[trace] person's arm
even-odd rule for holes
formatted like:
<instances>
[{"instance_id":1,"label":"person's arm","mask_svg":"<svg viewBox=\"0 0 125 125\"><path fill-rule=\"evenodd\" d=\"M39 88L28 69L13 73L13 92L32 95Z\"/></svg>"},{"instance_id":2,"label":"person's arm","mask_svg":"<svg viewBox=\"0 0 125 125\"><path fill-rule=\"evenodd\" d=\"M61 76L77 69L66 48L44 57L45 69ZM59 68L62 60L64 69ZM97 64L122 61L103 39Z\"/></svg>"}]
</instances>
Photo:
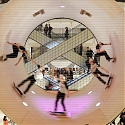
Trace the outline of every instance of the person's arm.
<instances>
[{"instance_id":1,"label":"person's arm","mask_svg":"<svg viewBox=\"0 0 125 125\"><path fill-rule=\"evenodd\" d=\"M106 43L108 44L103 44L106 45L111 45L111 43Z\"/></svg>"},{"instance_id":2,"label":"person's arm","mask_svg":"<svg viewBox=\"0 0 125 125\"><path fill-rule=\"evenodd\" d=\"M28 56L27 52L24 52L27 58L31 61L39 68L40 68L38 64L32 59Z\"/></svg>"},{"instance_id":3,"label":"person's arm","mask_svg":"<svg viewBox=\"0 0 125 125\"><path fill-rule=\"evenodd\" d=\"M16 44L17 43L12 43L8 41L7 43L11 45L16 46L19 48L20 45Z\"/></svg>"},{"instance_id":4,"label":"person's arm","mask_svg":"<svg viewBox=\"0 0 125 125\"><path fill-rule=\"evenodd\" d=\"M16 67L22 59L22 56L21 56L18 61L15 65Z\"/></svg>"}]
</instances>

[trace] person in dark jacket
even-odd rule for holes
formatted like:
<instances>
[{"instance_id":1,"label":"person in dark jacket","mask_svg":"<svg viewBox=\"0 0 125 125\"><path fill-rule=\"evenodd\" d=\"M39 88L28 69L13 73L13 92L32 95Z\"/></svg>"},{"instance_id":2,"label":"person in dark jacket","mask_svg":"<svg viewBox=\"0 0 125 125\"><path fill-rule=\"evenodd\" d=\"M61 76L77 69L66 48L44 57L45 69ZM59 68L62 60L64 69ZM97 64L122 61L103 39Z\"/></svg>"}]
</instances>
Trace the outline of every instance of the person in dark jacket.
<instances>
[{"instance_id":1,"label":"person in dark jacket","mask_svg":"<svg viewBox=\"0 0 125 125\"><path fill-rule=\"evenodd\" d=\"M69 35L68 31L68 27L65 27L65 37L67 41L68 39L68 35Z\"/></svg>"},{"instance_id":2,"label":"person in dark jacket","mask_svg":"<svg viewBox=\"0 0 125 125\"><path fill-rule=\"evenodd\" d=\"M49 24L48 29L48 37L51 38L51 33L53 28L49 25L51 24Z\"/></svg>"}]
</instances>

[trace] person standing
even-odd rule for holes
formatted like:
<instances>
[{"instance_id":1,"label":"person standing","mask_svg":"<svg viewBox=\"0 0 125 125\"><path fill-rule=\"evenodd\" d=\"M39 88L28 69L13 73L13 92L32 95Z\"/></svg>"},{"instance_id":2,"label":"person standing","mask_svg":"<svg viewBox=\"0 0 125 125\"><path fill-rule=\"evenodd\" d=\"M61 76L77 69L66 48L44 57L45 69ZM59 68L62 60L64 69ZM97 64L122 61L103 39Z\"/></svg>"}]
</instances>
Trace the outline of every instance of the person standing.
<instances>
[{"instance_id":1,"label":"person standing","mask_svg":"<svg viewBox=\"0 0 125 125\"><path fill-rule=\"evenodd\" d=\"M92 58L94 54L94 53L91 49L90 47L89 51L90 53L89 57Z\"/></svg>"},{"instance_id":2,"label":"person standing","mask_svg":"<svg viewBox=\"0 0 125 125\"><path fill-rule=\"evenodd\" d=\"M65 77L62 75L60 75L60 79L59 77L60 81L60 83L59 84L60 88L57 94L55 103L55 107L54 112L58 111L57 110L57 107L59 99L61 99L61 105L62 103L64 113L66 113L66 108L64 102L66 94L68 98L69 96L69 92L68 87L66 83Z\"/></svg>"},{"instance_id":3,"label":"person standing","mask_svg":"<svg viewBox=\"0 0 125 125\"><path fill-rule=\"evenodd\" d=\"M47 37L48 31L48 25L46 23L44 29L44 33Z\"/></svg>"},{"instance_id":4,"label":"person standing","mask_svg":"<svg viewBox=\"0 0 125 125\"><path fill-rule=\"evenodd\" d=\"M7 116L4 116L3 121L3 125L9 125L9 121L7 120Z\"/></svg>"},{"instance_id":5,"label":"person standing","mask_svg":"<svg viewBox=\"0 0 125 125\"><path fill-rule=\"evenodd\" d=\"M49 24L48 29L48 37L51 38L51 33L53 28L49 25L51 24Z\"/></svg>"},{"instance_id":6,"label":"person standing","mask_svg":"<svg viewBox=\"0 0 125 125\"><path fill-rule=\"evenodd\" d=\"M65 27L65 37L67 41L68 39L68 35L69 35L68 31L68 27Z\"/></svg>"},{"instance_id":7,"label":"person standing","mask_svg":"<svg viewBox=\"0 0 125 125\"><path fill-rule=\"evenodd\" d=\"M91 59L94 53L91 49L92 48L87 47L86 55L89 60L90 57Z\"/></svg>"}]
</instances>

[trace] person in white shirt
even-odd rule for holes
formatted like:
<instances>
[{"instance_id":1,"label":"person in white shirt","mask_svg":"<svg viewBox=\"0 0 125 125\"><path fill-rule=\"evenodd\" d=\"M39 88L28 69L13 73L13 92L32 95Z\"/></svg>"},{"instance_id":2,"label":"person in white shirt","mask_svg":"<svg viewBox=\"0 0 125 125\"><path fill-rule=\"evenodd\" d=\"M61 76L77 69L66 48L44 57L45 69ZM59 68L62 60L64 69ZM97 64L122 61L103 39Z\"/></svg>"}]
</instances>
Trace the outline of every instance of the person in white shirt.
<instances>
[{"instance_id":1,"label":"person in white shirt","mask_svg":"<svg viewBox=\"0 0 125 125\"><path fill-rule=\"evenodd\" d=\"M69 92L68 87L66 83L65 77L62 75L60 75L60 83L59 84L60 88L57 94L55 104L55 108L54 112L58 111L57 110L57 106L59 99L61 99L61 103L63 107L64 112L66 112L66 108L64 102L66 94L68 98L69 96Z\"/></svg>"},{"instance_id":2,"label":"person in white shirt","mask_svg":"<svg viewBox=\"0 0 125 125\"><path fill-rule=\"evenodd\" d=\"M100 72L96 63L94 63L94 60L92 58L89 59L89 62L91 66L90 66L90 70L92 74L94 75L95 77L97 77L99 81L101 81L104 85L106 84L106 81L104 81L100 76L109 77L109 75L108 74L105 74L100 71ZM105 69L103 68L103 69ZM101 75L99 76L99 75Z\"/></svg>"}]
</instances>

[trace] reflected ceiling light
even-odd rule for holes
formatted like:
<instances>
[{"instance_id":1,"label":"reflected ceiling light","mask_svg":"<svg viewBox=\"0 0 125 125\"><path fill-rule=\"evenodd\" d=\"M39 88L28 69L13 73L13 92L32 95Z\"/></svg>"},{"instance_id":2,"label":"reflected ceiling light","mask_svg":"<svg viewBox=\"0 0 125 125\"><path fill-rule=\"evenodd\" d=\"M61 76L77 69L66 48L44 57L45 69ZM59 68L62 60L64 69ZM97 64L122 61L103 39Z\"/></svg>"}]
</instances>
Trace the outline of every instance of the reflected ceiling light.
<instances>
[{"instance_id":1,"label":"reflected ceiling light","mask_svg":"<svg viewBox=\"0 0 125 125\"><path fill-rule=\"evenodd\" d=\"M34 94L36 93L34 91L30 91Z\"/></svg>"},{"instance_id":2,"label":"reflected ceiling light","mask_svg":"<svg viewBox=\"0 0 125 125\"><path fill-rule=\"evenodd\" d=\"M93 92L91 91L87 94L91 94Z\"/></svg>"},{"instance_id":3,"label":"reflected ceiling light","mask_svg":"<svg viewBox=\"0 0 125 125\"><path fill-rule=\"evenodd\" d=\"M86 15L90 17L92 16L90 13L85 10L81 9L80 14L83 15L85 14Z\"/></svg>"},{"instance_id":4,"label":"reflected ceiling light","mask_svg":"<svg viewBox=\"0 0 125 125\"><path fill-rule=\"evenodd\" d=\"M100 104L100 102L95 105L97 106L101 105Z\"/></svg>"},{"instance_id":5,"label":"reflected ceiling light","mask_svg":"<svg viewBox=\"0 0 125 125\"><path fill-rule=\"evenodd\" d=\"M23 102L24 105L27 106L28 106L27 103Z\"/></svg>"},{"instance_id":6,"label":"reflected ceiling light","mask_svg":"<svg viewBox=\"0 0 125 125\"><path fill-rule=\"evenodd\" d=\"M62 5L63 6L59 6L62 8L66 7Z\"/></svg>"},{"instance_id":7,"label":"reflected ceiling light","mask_svg":"<svg viewBox=\"0 0 125 125\"><path fill-rule=\"evenodd\" d=\"M44 9L42 9L33 14L34 17L40 14L44 14L45 13Z\"/></svg>"}]
</instances>

